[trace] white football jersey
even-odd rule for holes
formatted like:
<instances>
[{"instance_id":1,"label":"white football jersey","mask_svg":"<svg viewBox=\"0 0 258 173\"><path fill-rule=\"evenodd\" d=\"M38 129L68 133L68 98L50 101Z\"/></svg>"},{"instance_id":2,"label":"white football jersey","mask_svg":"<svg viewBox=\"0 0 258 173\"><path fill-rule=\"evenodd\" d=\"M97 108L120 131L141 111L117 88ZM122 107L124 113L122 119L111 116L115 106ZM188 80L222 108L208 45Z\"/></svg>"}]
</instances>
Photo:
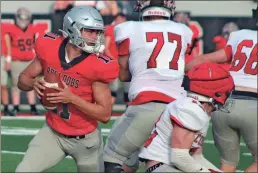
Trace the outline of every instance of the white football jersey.
<instances>
[{"instance_id":1,"label":"white football jersey","mask_svg":"<svg viewBox=\"0 0 258 173\"><path fill-rule=\"evenodd\" d=\"M202 146L204 138L206 135L208 130L210 117L204 110L200 102L192 98L186 97L185 98L181 98L167 105L165 110L158 121L156 123L152 133L150 137L146 142L139 156L140 158L145 159L157 161L167 164L171 164L170 157L171 141L170 139L173 128L172 121L174 121L189 130L198 132L197 133L190 152L195 150Z\"/></svg>"},{"instance_id":2,"label":"white football jersey","mask_svg":"<svg viewBox=\"0 0 258 173\"><path fill-rule=\"evenodd\" d=\"M192 32L186 25L173 22L174 21L160 20L153 21L131 21L120 24L115 27L115 40L118 45L128 38L130 42L129 47L130 56L129 59L129 67L132 77L129 90L129 99L132 100L141 92L146 91L153 91L165 94L174 98L181 96L184 91L181 86L184 73L184 60L187 49L187 46L191 44L192 36Z\"/></svg>"},{"instance_id":3,"label":"white football jersey","mask_svg":"<svg viewBox=\"0 0 258 173\"><path fill-rule=\"evenodd\" d=\"M234 32L232 32L227 43L227 47L231 47L230 51L228 53L227 51L228 58L232 59L231 62L230 72L234 80L235 85L244 87L253 88L257 89L257 79L258 65L257 67L258 60L258 56L257 51L258 53L257 35L257 31L256 31L244 29Z\"/></svg>"}]
</instances>

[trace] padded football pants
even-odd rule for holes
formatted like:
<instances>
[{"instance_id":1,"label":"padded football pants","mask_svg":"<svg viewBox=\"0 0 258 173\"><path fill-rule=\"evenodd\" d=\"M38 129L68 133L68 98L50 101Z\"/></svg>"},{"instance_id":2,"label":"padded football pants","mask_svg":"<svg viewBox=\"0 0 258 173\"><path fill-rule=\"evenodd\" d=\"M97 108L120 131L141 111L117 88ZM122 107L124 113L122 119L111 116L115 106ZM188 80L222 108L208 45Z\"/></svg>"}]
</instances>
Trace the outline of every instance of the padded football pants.
<instances>
[{"instance_id":1,"label":"padded football pants","mask_svg":"<svg viewBox=\"0 0 258 173\"><path fill-rule=\"evenodd\" d=\"M17 85L19 76L22 71L32 62L30 61L12 61L11 64L12 81L12 90L19 92L21 91L19 90Z\"/></svg>"},{"instance_id":2,"label":"padded football pants","mask_svg":"<svg viewBox=\"0 0 258 173\"><path fill-rule=\"evenodd\" d=\"M240 136L242 136L249 150L253 156L255 161L257 161L257 98L245 97L246 98L238 98L232 99L235 101L235 105L233 109L230 113L216 112L211 116L212 118L213 135L216 147L217 147L220 154L221 159L221 163L231 164L237 166L239 161L240 153Z\"/></svg>"},{"instance_id":3,"label":"padded football pants","mask_svg":"<svg viewBox=\"0 0 258 173\"><path fill-rule=\"evenodd\" d=\"M3 56L0 57L1 59L1 86L6 86L7 85L8 77L7 70L6 72L4 68L5 64L5 60Z\"/></svg>"},{"instance_id":4,"label":"padded football pants","mask_svg":"<svg viewBox=\"0 0 258 173\"><path fill-rule=\"evenodd\" d=\"M97 129L93 132L89 134L83 139L67 138L57 133L51 129L48 125L44 125L42 129L38 133L29 144L29 147L22 161L16 169L16 172L43 172L54 166L62 160L69 154L75 161L77 166L78 172L104 172L103 149L103 144L101 134L101 130Z\"/></svg>"},{"instance_id":5,"label":"padded football pants","mask_svg":"<svg viewBox=\"0 0 258 173\"><path fill-rule=\"evenodd\" d=\"M139 151L139 150L143 145L146 140L147 140L151 133L155 123L165 108L167 104L151 102L146 104L129 106L124 114L117 120L113 126L111 131L107 139L107 142L104 148L104 161L107 162L116 163L121 165L134 154L130 161L132 163L137 163L138 159L138 152L136 156L135 152Z\"/></svg>"}]
</instances>

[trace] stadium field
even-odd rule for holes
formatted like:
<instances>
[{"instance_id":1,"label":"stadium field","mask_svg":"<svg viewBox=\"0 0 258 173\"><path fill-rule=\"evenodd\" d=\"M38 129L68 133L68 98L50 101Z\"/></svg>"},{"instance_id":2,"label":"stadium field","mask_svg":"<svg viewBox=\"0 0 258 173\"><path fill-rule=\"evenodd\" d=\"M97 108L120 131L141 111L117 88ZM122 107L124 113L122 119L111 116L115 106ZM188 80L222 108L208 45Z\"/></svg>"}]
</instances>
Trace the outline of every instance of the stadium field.
<instances>
[{"instance_id":1,"label":"stadium field","mask_svg":"<svg viewBox=\"0 0 258 173\"><path fill-rule=\"evenodd\" d=\"M45 124L45 117L43 116L30 117L30 116L4 117L2 115L1 122L1 172L14 172L16 167L22 159L27 149L28 144L41 127ZM219 162L219 158L217 150L214 145L211 130L211 124L210 128L204 144L204 155L213 163L218 166ZM74 162L69 156L57 165L49 170L47 172L77 172L77 170ZM252 157L244 143L241 141L240 145L241 147L241 156L240 163L238 168L238 172L242 172L252 161ZM117 116L112 116L111 120L108 124L104 124L100 123L99 125L101 128L104 140L105 141L108 134ZM142 173L143 169L142 167L137 171Z\"/></svg>"}]
</instances>

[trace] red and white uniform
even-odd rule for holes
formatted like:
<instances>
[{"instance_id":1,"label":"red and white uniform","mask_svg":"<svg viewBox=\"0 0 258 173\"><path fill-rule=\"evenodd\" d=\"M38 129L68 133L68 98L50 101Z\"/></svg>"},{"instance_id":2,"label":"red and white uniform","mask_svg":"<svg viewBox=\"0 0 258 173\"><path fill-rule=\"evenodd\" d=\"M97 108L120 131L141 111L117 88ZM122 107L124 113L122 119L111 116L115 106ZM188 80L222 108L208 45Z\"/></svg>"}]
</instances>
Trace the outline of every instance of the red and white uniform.
<instances>
[{"instance_id":1,"label":"red and white uniform","mask_svg":"<svg viewBox=\"0 0 258 173\"><path fill-rule=\"evenodd\" d=\"M88 54L86 53L76 58L69 62L67 62L65 48L69 40L51 33L49 33L38 38L36 43L35 50L43 68L44 74L45 76L48 73L57 73L60 77L62 81L66 83L71 91L86 101L93 103L95 102L93 98L92 83L96 81L106 82L107 83L112 81L117 78L119 70L118 63L110 58L103 56L99 56L99 57L94 54ZM50 127L61 134L77 136L80 135L84 135L93 132L97 127L97 120L91 118L82 112L78 109L72 104L60 104L56 111L48 111L46 115L46 120Z\"/></svg>"},{"instance_id":2,"label":"red and white uniform","mask_svg":"<svg viewBox=\"0 0 258 173\"><path fill-rule=\"evenodd\" d=\"M129 99L132 104L141 104L153 100L166 102L168 103L181 96L185 92L181 86L184 73L184 59L192 40L192 32L189 28L182 24L176 23L172 21L162 20L154 21L142 22L135 22L131 21L120 24L115 27L115 39L118 46L118 52L119 56L130 55L129 60L129 66L132 77L129 90Z\"/></svg>"},{"instance_id":3,"label":"red and white uniform","mask_svg":"<svg viewBox=\"0 0 258 173\"><path fill-rule=\"evenodd\" d=\"M196 131L197 133L194 141L190 150L191 153L202 146L204 138L207 133L209 125L210 117L204 110L200 102L194 99L187 97L177 100L167 105L167 107L159 119L156 123L152 133L150 137L146 142L139 156L140 158L145 159L157 161L170 165L171 138L171 134L173 129L173 124L175 123L183 127L192 131Z\"/></svg>"},{"instance_id":4,"label":"red and white uniform","mask_svg":"<svg viewBox=\"0 0 258 173\"><path fill-rule=\"evenodd\" d=\"M12 60L15 61L30 61L35 57L35 53L34 48L36 36L37 32L35 28L32 24L29 24L26 30L24 31L16 25L12 23L8 29L7 34L9 34L11 38L11 46Z\"/></svg>"},{"instance_id":5,"label":"red and white uniform","mask_svg":"<svg viewBox=\"0 0 258 173\"><path fill-rule=\"evenodd\" d=\"M253 88L257 89L257 79L258 67L257 62L258 64L258 58L257 54L258 50L257 37L257 31L256 31L244 29L242 30L236 31L231 33L225 49L226 54L228 59L231 63L230 70L230 72L234 80L235 86L239 86L244 87Z\"/></svg>"}]
</instances>

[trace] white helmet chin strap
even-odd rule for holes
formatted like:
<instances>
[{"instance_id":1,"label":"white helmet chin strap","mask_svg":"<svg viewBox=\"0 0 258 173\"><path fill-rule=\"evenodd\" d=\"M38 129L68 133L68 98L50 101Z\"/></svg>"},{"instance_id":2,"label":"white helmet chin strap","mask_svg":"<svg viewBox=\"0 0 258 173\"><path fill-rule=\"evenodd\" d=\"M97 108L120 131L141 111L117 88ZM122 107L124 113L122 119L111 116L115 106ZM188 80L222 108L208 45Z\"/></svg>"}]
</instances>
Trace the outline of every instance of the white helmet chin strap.
<instances>
[{"instance_id":1,"label":"white helmet chin strap","mask_svg":"<svg viewBox=\"0 0 258 173\"><path fill-rule=\"evenodd\" d=\"M187 92L187 97L190 97L195 99L201 102L206 102L213 103L213 100L215 99L207 97L199 94L188 91Z\"/></svg>"}]
</instances>

